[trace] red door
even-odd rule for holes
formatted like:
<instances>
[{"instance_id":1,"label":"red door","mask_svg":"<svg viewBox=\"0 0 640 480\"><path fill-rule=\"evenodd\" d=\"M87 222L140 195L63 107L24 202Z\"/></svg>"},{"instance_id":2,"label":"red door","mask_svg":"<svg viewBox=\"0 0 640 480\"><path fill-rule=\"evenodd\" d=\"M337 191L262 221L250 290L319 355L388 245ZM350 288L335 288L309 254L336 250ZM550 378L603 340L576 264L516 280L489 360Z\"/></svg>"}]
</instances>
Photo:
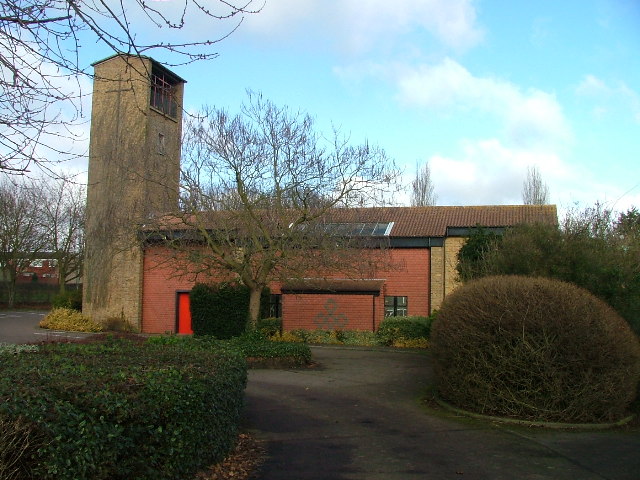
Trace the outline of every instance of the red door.
<instances>
[{"instance_id":1,"label":"red door","mask_svg":"<svg viewBox=\"0 0 640 480\"><path fill-rule=\"evenodd\" d=\"M178 292L178 317L177 334L193 334L191 319L190 303L190 299L189 292Z\"/></svg>"}]
</instances>

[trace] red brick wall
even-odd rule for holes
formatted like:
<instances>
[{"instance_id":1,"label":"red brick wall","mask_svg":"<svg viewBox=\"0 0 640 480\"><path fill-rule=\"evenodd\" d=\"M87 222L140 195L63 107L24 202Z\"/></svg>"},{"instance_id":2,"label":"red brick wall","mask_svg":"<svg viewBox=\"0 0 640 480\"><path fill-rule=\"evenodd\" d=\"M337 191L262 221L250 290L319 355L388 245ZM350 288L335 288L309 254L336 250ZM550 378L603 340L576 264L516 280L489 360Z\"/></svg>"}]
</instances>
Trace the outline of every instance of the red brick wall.
<instances>
[{"instance_id":1,"label":"red brick wall","mask_svg":"<svg viewBox=\"0 0 640 480\"><path fill-rule=\"evenodd\" d=\"M376 298L371 295L305 294L288 294L283 297L283 330L303 329L312 330L316 329L329 330L372 330L374 318L373 303Z\"/></svg>"},{"instance_id":2,"label":"red brick wall","mask_svg":"<svg viewBox=\"0 0 640 480\"><path fill-rule=\"evenodd\" d=\"M386 279L381 296L408 296L408 315L414 315L427 316L429 311L429 303L430 253L429 249L417 249L404 249L392 250L388 252L391 256L390 268L385 272L379 272L377 277Z\"/></svg>"},{"instance_id":3,"label":"red brick wall","mask_svg":"<svg viewBox=\"0 0 640 480\"><path fill-rule=\"evenodd\" d=\"M428 315L429 307L429 250L425 248L390 250L380 253L380 270L371 273L376 279L386 279L380 296L364 295L311 295L307 294L301 295L288 294L283 296L283 319L285 331L299 328L312 329L321 328L322 315L335 322L344 321L343 314L347 320L346 329L372 330L375 304L375 328L378 327L384 316L384 296L408 296L408 311L410 315ZM153 333L174 332L176 327L176 313L177 291L189 291L196 282L194 274L179 275L168 260L170 253L160 248L146 249L144 263L143 307L142 332ZM196 279L201 282L215 280L200 273ZM280 293L280 283L271 284L272 293ZM344 275L335 274L335 278L344 278ZM217 281L225 280L219 277Z\"/></svg>"},{"instance_id":4,"label":"red brick wall","mask_svg":"<svg viewBox=\"0 0 640 480\"><path fill-rule=\"evenodd\" d=\"M429 315L429 250L424 248L390 250L381 253L381 269L372 273L374 278L386 280L379 296L338 294L287 294L283 296L283 330L304 329L332 329L337 328L355 330L372 330L374 323L376 330L384 318L384 296L408 296L408 314L425 316ZM330 325L333 321L334 327L324 327L322 323ZM347 326L337 327L339 323L345 323ZM278 293L279 289L272 288L272 292ZM334 278L344 278L338 274Z\"/></svg>"},{"instance_id":5,"label":"red brick wall","mask_svg":"<svg viewBox=\"0 0 640 480\"><path fill-rule=\"evenodd\" d=\"M143 278L142 331L146 333L163 333L176 331L177 310L177 291L190 291L196 282L202 282L223 281L223 278L214 279L202 274L181 274L180 270L175 267L175 262L169 260L173 254L162 248L150 248L145 251Z\"/></svg>"}]
</instances>

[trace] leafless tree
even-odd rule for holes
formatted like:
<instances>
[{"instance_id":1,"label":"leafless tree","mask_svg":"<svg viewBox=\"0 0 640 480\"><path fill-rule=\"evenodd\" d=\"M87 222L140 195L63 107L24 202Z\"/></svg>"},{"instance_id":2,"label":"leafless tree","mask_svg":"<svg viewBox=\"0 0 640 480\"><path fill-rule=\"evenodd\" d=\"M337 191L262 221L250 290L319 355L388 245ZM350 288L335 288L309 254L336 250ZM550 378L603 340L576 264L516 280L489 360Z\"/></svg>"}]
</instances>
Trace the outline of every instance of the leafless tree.
<instances>
[{"instance_id":1,"label":"leafless tree","mask_svg":"<svg viewBox=\"0 0 640 480\"><path fill-rule=\"evenodd\" d=\"M531 166L527 168L527 176L523 184L522 197L524 205L543 205L549 203L549 190L547 185L543 181L537 166Z\"/></svg>"},{"instance_id":2,"label":"leafless tree","mask_svg":"<svg viewBox=\"0 0 640 480\"><path fill-rule=\"evenodd\" d=\"M43 227L46 237L46 249L57 262L59 285L60 293L64 293L66 289L66 283L81 278L84 253L85 188L64 177L57 179L45 178L37 182L40 207L42 214Z\"/></svg>"},{"instance_id":3,"label":"leafless tree","mask_svg":"<svg viewBox=\"0 0 640 480\"><path fill-rule=\"evenodd\" d=\"M16 283L19 274L26 269L36 256L40 252L45 248L46 242L42 219L33 183L27 182L12 182L7 179L0 179L0 269L6 289L8 307L13 307L15 299Z\"/></svg>"},{"instance_id":4,"label":"leafless tree","mask_svg":"<svg viewBox=\"0 0 640 480\"><path fill-rule=\"evenodd\" d=\"M306 273L352 268L357 261L360 268L366 268L367 252L349 250L355 237L345 227L345 215L354 212L341 207L376 204L397 183L398 171L382 149L366 144L354 146L336 131L329 140L316 132L313 118L306 114L275 105L258 94L249 93L249 98L236 116L220 109L206 108L199 118L187 122L184 141L181 203L183 211L181 216L161 219L151 236L168 239L168 244L188 260L191 271L236 278L250 289L250 318L254 322L258 319L260 294L271 281L299 278ZM195 249L191 240L202 246Z\"/></svg>"},{"instance_id":5,"label":"leafless tree","mask_svg":"<svg viewBox=\"0 0 640 480\"><path fill-rule=\"evenodd\" d=\"M127 0L116 2L105 0L3 0L0 4L0 172L22 174L36 166L46 170L55 162L73 158L69 145L79 139L74 128L83 117L82 100L87 93L81 88L83 77L89 76L88 65L84 65L80 55L81 45L92 42L106 45L111 51L139 55L163 55L163 63L172 66L216 57L215 44L227 36L239 26L245 14L254 13L261 7L252 8L252 0L212 0L204 3L194 0L179 0L165 3L140 0ZM178 33L193 23L210 22L202 31L214 38L194 38L193 28L182 38ZM217 25L223 25L221 33L214 33Z\"/></svg>"},{"instance_id":6,"label":"leafless tree","mask_svg":"<svg viewBox=\"0 0 640 480\"><path fill-rule=\"evenodd\" d=\"M436 205L437 197L435 191L430 168L428 161L421 168L416 164L416 177L412 183L412 187L411 206L432 206Z\"/></svg>"}]
</instances>

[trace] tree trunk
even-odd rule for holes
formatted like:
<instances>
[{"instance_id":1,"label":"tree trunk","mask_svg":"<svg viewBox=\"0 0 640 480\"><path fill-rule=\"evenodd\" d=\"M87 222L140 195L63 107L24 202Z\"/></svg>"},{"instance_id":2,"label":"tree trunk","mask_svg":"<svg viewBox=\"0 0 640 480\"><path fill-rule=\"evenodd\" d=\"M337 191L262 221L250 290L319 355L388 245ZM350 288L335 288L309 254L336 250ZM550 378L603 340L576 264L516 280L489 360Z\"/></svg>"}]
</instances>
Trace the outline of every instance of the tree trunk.
<instances>
[{"instance_id":1,"label":"tree trunk","mask_svg":"<svg viewBox=\"0 0 640 480\"><path fill-rule=\"evenodd\" d=\"M8 309L10 309L14 308L15 303L15 299L17 279L14 275L11 275L11 276L8 283L7 282L8 300L8 306L7 304Z\"/></svg>"},{"instance_id":2,"label":"tree trunk","mask_svg":"<svg viewBox=\"0 0 640 480\"><path fill-rule=\"evenodd\" d=\"M258 286L250 288L249 311L249 326L252 330L256 326L260 313L260 303L263 287L264 286Z\"/></svg>"},{"instance_id":3,"label":"tree trunk","mask_svg":"<svg viewBox=\"0 0 640 480\"><path fill-rule=\"evenodd\" d=\"M59 294L65 294L66 292L66 281L67 271L66 266L62 265L62 262L58 261L58 274Z\"/></svg>"}]
</instances>

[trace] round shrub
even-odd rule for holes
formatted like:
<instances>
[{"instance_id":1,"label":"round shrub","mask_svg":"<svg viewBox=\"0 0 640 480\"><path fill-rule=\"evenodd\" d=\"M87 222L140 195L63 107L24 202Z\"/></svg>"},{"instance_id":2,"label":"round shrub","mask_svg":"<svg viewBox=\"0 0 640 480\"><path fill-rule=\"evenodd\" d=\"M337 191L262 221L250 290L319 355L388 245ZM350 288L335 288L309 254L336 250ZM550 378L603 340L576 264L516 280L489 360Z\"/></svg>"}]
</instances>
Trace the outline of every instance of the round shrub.
<instances>
[{"instance_id":1,"label":"round shrub","mask_svg":"<svg viewBox=\"0 0 640 480\"><path fill-rule=\"evenodd\" d=\"M43 319L38 325L42 328L68 331L91 332L99 332L103 330L102 326L95 323L78 311L66 308L55 308L47 315Z\"/></svg>"},{"instance_id":2,"label":"round shrub","mask_svg":"<svg viewBox=\"0 0 640 480\"><path fill-rule=\"evenodd\" d=\"M624 417L627 407L634 398L640 374L640 344L628 325L613 309L585 290L559 280L514 276L496 276L465 283L446 298L432 327L431 342L439 394L442 399L460 408L483 414L553 422L592 423L616 421Z\"/></svg>"}]
</instances>

